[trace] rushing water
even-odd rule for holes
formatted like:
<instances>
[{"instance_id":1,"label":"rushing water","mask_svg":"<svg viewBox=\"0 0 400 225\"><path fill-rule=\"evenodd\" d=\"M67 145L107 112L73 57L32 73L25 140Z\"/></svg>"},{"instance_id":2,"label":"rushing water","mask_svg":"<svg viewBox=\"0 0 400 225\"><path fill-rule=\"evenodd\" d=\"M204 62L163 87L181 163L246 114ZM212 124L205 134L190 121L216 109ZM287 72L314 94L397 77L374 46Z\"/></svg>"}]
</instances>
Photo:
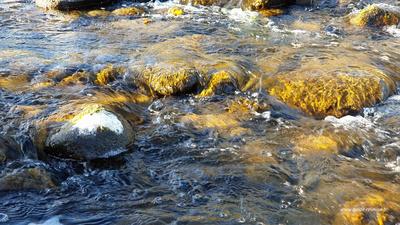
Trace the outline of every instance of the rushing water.
<instances>
[{"instance_id":1,"label":"rushing water","mask_svg":"<svg viewBox=\"0 0 400 225\"><path fill-rule=\"evenodd\" d=\"M0 192L0 224L279 224L333 224L348 200L379 193L394 201L400 197L400 95L395 95L383 102L359 114L338 119L333 117L317 120L284 107L252 115L242 121L240 126L247 131L233 138L224 130L212 129L198 130L184 124L180 118L191 111L200 114L221 114L229 101L239 96L251 99L267 98L262 90L203 99L189 95L162 98L140 106L145 120L135 128L136 138L129 151L111 159L82 162L43 157L35 150L31 134L34 124L69 102L87 99L95 93L112 93L117 90L129 91L133 88L123 82L110 87L95 87L90 84L57 88L41 88L49 71L96 70L108 64L130 67L162 61L183 58L188 62L195 58L196 63L234 62L241 67L263 77L297 68L304 62L325 62L328 68L331 59L334 63L352 61L357 65L372 64L400 79L400 49L399 28L393 27L383 29L357 29L345 23L342 18L353 8L328 7L315 9L293 6L285 15L269 18L261 17L254 13L233 9L183 6L187 14L181 17L168 17L164 11L176 3L143 3L138 5L148 8L149 13L135 17L93 17L83 14L42 11L28 0L0 0L0 76L14 78L0 88L0 133L4 139L12 138L20 148L19 159L0 166L3 171L34 166L47 169L58 176L58 187L44 190L8 191ZM318 135L330 132L342 144L334 154L303 152L295 147L303 135ZM399 208L388 206L393 217L400 216ZM341 152L340 148L352 145L349 151ZM145 18L153 20L148 24L143 23ZM395 6L399 1L388 1ZM399 217L390 220L400 222Z\"/></svg>"}]
</instances>

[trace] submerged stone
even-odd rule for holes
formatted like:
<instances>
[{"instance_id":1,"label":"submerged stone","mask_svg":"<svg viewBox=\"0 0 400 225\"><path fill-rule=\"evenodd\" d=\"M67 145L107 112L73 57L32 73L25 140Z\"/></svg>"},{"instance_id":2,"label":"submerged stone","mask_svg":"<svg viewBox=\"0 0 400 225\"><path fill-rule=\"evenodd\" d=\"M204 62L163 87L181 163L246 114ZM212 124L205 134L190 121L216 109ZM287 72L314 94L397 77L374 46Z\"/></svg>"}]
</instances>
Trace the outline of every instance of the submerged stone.
<instances>
[{"instance_id":1,"label":"submerged stone","mask_svg":"<svg viewBox=\"0 0 400 225\"><path fill-rule=\"evenodd\" d=\"M126 7L124 8L120 8L113 11L111 12L115 15L120 16L133 16L140 15L144 13L144 10L136 7Z\"/></svg>"},{"instance_id":2,"label":"submerged stone","mask_svg":"<svg viewBox=\"0 0 400 225\"><path fill-rule=\"evenodd\" d=\"M52 188L56 187L56 184L50 173L45 170L41 168L29 168L25 169L16 169L10 172L3 171L3 173L0 177L0 191L6 191L27 190L31 189L40 190L45 189Z\"/></svg>"},{"instance_id":3,"label":"submerged stone","mask_svg":"<svg viewBox=\"0 0 400 225\"><path fill-rule=\"evenodd\" d=\"M87 15L93 17L105 17L110 15L110 12L106 10L92 10L88 12L87 11Z\"/></svg>"},{"instance_id":4,"label":"submerged stone","mask_svg":"<svg viewBox=\"0 0 400 225\"><path fill-rule=\"evenodd\" d=\"M133 136L133 131L129 123L120 115L113 112L112 110L97 104L90 104L82 107L81 112L70 119L56 131L51 132L46 141L45 151L49 154L61 157L83 160L89 160L99 158L108 158L126 151L126 146L130 144Z\"/></svg>"},{"instance_id":5,"label":"submerged stone","mask_svg":"<svg viewBox=\"0 0 400 225\"><path fill-rule=\"evenodd\" d=\"M274 8L280 8L294 3L294 1L290 0L243 0L242 3L242 8L250 10L258 10Z\"/></svg>"},{"instance_id":6,"label":"submerged stone","mask_svg":"<svg viewBox=\"0 0 400 225\"><path fill-rule=\"evenodd\" d=\"M42 8L48 9L67 10L69 10L91 8L99 7L110 4L119 0L35 0L36 5Z\"/></svg>"},{"instance_id":7,"label":"submerged stone","mask_svg":"<svg viewBox=\"0 0 400 225\"><path fill-rule=\"evenodd\" d=\"M156 93L160 95L174 95L178 94L187 93L194 89L199 82L199 77L197 70L193 68L177 68L155 67L148 67L140 71L140 82L142 82L149 87L151 91Z\"/></svg>"},{"instance_id":8,"label":"submerged stone","mask_svg":"<svg viewBox=\"0 0 400 225\"><path fill-rule=\"evenodd\" d=\"M359 112L362 108L376 104L386 98L395 91L395 84L393 80L385 74L379 70L374 68L356 68L352 69L346 68L337 68L337 71L324 71L312 69L296 71L278 75L267 79L266 83L266 87L270 95L274 96L285 103L301 110L307 114L321 118L330 115L341 117L350 114Z\"/></svg>"},{"instance_id":9,"label":"submerged stone","mask_svg":"<svg viewBox=\"0 0 400 225\"><path fill-rule=\"evenodd\" d=\"M357 13L350 15L350 23L356 26L365 27L369 26L378 27L394 25L398 25L400 22L400 8L398 7L388 5L384 4L373 4L369 5Z\"/></svg>"},{"instance_id":10,"label":"submerged stone","mask_svg":"<svg viewBox=\"0 0 400 225\"><path fill-rule=\"evenodd\" d=\"M21 152L20 152L18 144L13 140L9 138L1 137L0 138L0 164L2 164L6 162L11 160L15 160L21 157L22 157L23 153Z\"/></svg>"}]
</instances>

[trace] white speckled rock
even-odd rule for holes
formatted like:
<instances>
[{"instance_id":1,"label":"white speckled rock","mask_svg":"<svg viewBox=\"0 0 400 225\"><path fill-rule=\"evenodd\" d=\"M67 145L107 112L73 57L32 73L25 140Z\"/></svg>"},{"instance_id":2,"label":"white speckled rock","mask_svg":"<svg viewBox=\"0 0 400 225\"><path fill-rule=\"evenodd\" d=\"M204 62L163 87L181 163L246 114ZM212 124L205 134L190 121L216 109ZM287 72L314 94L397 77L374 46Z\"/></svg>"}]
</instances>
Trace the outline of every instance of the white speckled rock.
<instances>
[{"instance_id":1,"label":"white speckled rock","mask_svg":"<svg viewBox=\"0 0 400 225\"><path fill-rule=\"evenodd\" d=\"M45 151L49 154L64 158L70 158L82 160L90 160L100 158L108 158L119 154L126 151L126 146L131 143L133 135L132 127L130 125L124 118L108 109L96 104L90 104L83 109L81 113L78 114L68 122L61 126L58 130L51 132L46 141L46 147Z\"/></svg>"},{"instance_id":2,"label":"white speckled rock","mask_svg":"<svg viewBox=\"0 0 400 225\"><path fill-rule=\"evenodd\" d=\"M118 1L116 0L35 0L36 5L42 8L48 9L67 10L90 8L103 6Z\"/></svg>"}]
</instances>

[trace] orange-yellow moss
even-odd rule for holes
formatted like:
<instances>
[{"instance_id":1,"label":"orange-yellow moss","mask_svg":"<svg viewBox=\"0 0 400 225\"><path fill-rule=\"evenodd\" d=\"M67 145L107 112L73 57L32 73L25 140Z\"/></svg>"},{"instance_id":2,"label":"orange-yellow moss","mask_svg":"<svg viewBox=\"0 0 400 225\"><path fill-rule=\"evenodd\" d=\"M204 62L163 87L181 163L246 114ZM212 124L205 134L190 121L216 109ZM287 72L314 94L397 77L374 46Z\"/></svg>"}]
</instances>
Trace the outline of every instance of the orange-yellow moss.
<instances>
[{"instance_id":1,"label":"orange-yellow moss","mask_svg":"<svg viewBox=\"0 0 400 225\"><path fill-rule=\"evenodd\" d=\"M387 89L387 92L393 93L395 86L394 81L382 73L375 71L374 75L355 76L342 73L319 75L315 76L312 74L304 75L301 71L299 72L280 75L267 79L266 84L270 95L274 96L286 103L303 111L308 114L318 117L324 117L328 115L339 117L361 110L364 107L370 106L386 98L388 93L384 93L383 90Z\"/></svg>"},{"instance_id":2,"label":"orange-yellow moss","mask_svg":"<svg viewBox=\"0 0 400 225\"><path fill-rule=\"evenodd\" d=\"M210 128L214 129L223 134L230 136L235 136L242 135L249 132L249 130L245 128L241 127L239 121L233 117L228 113L221 114L210 114L202 115L192 114L186 115L181 118L181 122L191 124L197 129L206 129Z\"/></svg>"},{"instance_id":3,"label":"orange-yellow moss","mask_svg":"<svg viewBox=\"0 0 400 225\"><path fill-rule=\"evenodd\" d=\"M144 18L143 20L143 24L147 25L148 24L152 23L154 21L148 18Z\"/></svg>"},{"instance_id":4,"label":"orange-yellow moss","mask_svg":"<svg viewBox=\"0 0 400 225\"><path fill-rule=\"evenodd\" d=\"M223 71L213 74L209 82L207 87L199 94L199 97L204 97L214 95L218 89L225 85L233 85L232 79L230 74L229 73L225 71Z\"/></svg>"},{"instance_id":5,"label":"orange-yellow moss","mask_svg":"<svg viewBox=\"0 0 400 225\"><path fill-rule=\"evenodd\" d=\"M151 91L157 93L161 95L171 95L188 92L198 84L198 73L195 69L187 68L174 69L160 68L146 68L140 73L144 76L141 82L143 82L149 87Z\"/></svg>"},{"instance_id":6,"label":"orange-yellow moss","mask_svg":"<svg viewBox=\"0 0 400 225\"><path fill-rule=\"evenodd\" d=\"M110 15L110 12L106 10L92 10L88 12L87 11L88 16L95 17L105 17Z\"/></svg>"},{"instance_id":7,"label":"orange-yellow moss","mask_svg":"<svg viewBox=\"0 0 400 225\"><path fill-rule=\"evenodd\" d=\"M281 15L285 13L285 11L281 9L263 9L258 11L262 16L269 17Z\"/></svg>"},{"instance_id":8,"label":"orange-yellow moss","mask_svg":"<svg viewBox=\"0 0 400 225\"><path fill-rule=\"evenodd\" d=\"M139 15L144 13L144 10L139 8L133 7L128 7L124 8L120 8L113 11L111 12L115 15L120 16L132 16Z\"/></svg>"},{"instance_id":9,"label":"orange-yellow moss","mask_svg":"<svg viewBox=\"0 0 400 225\"><path fill-rule=\"evenodd\" d=\"M76 72L70 76L66 77L62 80L60 82L58 85L62 86L66 86L79 84L84 85L89 82L90 77L90 73L86 72Z\"/></svg>"},{"instance_id":10,"label":"orange-yellow moss","mask_svg":"<svg viewBox=\"0 0 400 225\"><path fill-rule=\"evenodd\" d=\"M303 152L317 152L322 151L332 153L338 153L340 145L337 141L328 136L320 135L311 135L305 136L303 135L296 139L295 143L295 147L296 151Z\"/></svg>"},{"instance_id":11,"label":"orange-yellow moss","mask_svg":"<svg viewBox=\"0 0 400 225\"><path fill-rule=\"evenodd\" d=\"M390 11L384 9L378 6L373 4L368 6L359 12L354 16L350 19L350 23L356 26L364 27L369 26L374 26L378 27L392 25L396 25L400 23L400 15Z\"/></svg>"},{"instance_id":12,"label":"orange-yellow moss","mask_svg":"<svg viewBox=\"0 0 400 225\"><path fill-rule=\"evenodd\" d=\"M174 16L181 16L185 14L184 10L180 7L175 7L177 6L173 7L168 10L168 14Z\"/></svg>"},{"instance_id":13,"label":"orange-yellow moss","mask_svg":"<svg viewBox=\"0 0 400 225\"><path fill-rule=\"evenodd\" d=\"M99 72L97 73L95 83L98 85L106 85L111 82L113 82L116 78L118 76L124 73L125 71L125 69L121 67L114 67L111 65L106 67Z\"/></svg>"},{"instance_id":14,"label":"orange-yellow moss","mask_svg":"<svg viewBox=\"0 0 400 225\"><path fill-rule=\"evenodd\" d=\"M270 105L266 102L262 100L259 100L242 97L240 97L233 100L232 100L228 107L227 111L231 114L241 118L245 118L249 117L252 112L258 112L258 113L266 111L270 109Z\"/></svg>"},{"instance_id":15,"label":"orange-yellow moss","mask_svg":"<svg viewBox=\"0 0 400 225\"><path fill-rule=\"evenodd\" d=\"M2 88L9 91L16 91L21 90L27 86L29 81L28 80L27 76L23 75L18 75L20 76L12 76L4 77L0 77L0 88Z\"/></svg>"},{"instance_id":16,"label":"orange-yellow moss","mask_svg":"<svg viewBox=\"0 0 400 225\"><path fill-rule=\"evenodd\" d=\"M218 4L218 0L180 0L181 4L190 4L195 6L200 5L205 6L209 6Z\"/></svg>"}]
</instances>

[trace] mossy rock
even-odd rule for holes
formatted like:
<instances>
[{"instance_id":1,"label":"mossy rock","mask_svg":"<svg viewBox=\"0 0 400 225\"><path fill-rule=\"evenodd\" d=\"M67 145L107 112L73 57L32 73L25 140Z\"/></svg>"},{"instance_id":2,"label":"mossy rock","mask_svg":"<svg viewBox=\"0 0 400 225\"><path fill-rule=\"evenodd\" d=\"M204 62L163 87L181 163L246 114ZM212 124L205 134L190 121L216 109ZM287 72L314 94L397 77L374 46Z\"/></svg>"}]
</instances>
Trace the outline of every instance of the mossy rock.
<instances>
[{"instance_id":1,"label":"mossy rock","mask_svg":"<svg viewBox=\"0 0 400 225\"><path fill-rule=\"evenodd\" d=\"M111 65L109 65L104 68L97 73L95 83L98 85L103 86L116 80L118 76L124 75L123 74L127 71L122 67L115 67Z\"/></svg>"},{"instance_id":2,"label":"mossy rock","mask_svg":"<svg viewBox=\"0 0 400 225\"><path fill-rule=\"evenodd\" d=\"M199 83L199 76L198 72L195 68L185 67L178 68L172 67L169 68L160 66L162 67L149 67L143 68L138 70L137 75L137 82L142 83L138 85L149 87L150 91L156 94L166 96L187 93L191 92Z\"/></svg>"},{"instance_id":3,"label":"mossy rock","mask_svg":"<svg viewBox=\"0 0 400 225\"><path fill-rule=\"evenodd\" d=\"M139 15L144 14L145 11L143 9L135 7L127 7L123 8L120 8L113 11L112 10L112 14L119 16L135 16Z\"/></svg>"},{"instance_id":4,"label":"mossy rock","mask_svg":"<svg viewBox=\"0 0 400 225\"><path fill-rule=\"evenodd\" d=\"M318 70L303 70L286 73L267 78L264 84L270 95L274 96L285 103L291 106L301 110L307 114L320 118L330 115L338 117L359 112L364 107L371 106L383 100L395 91L395 82L388 76L376 68L354 69L345 68L341 71L331 71L321 72Z\"/></svg>"},{"instance_id":5,"label":"mossy rock","mask_svg":"<svg viewBox=\"0 0 400 225\"><path fill-rule=\"evenodd\" d=\"M364 27L370 26L375 27L379 27L392 25L396 25L400 23L400 8L396 8L392 6L384 4L373 4L366 7L354 15L350 15L350 23L355 26Z\"/></svg>"},{"instance_id":6,"label":"mossy rock","mask_svg":"<svg viewBox=\"0 0 400 225\"><path fill-rule=\"evenodd\" d=\"M207 85L202 91L199 95L199 97L203 97L215 95L215 94L232 93L236 90L239 90L239 86L238 82L232 74L226 71L221 71L212 75Z\"/></svg>"},{"instance_id":7,"label":"mossy rock","mask_svg":"<svg viewBox=\"0 0 400 225\"><path fill-rule=\"evenodd\" d=\"M28 190L32 189L37 190L52 188L56 187L56 183L49 172L41 168L27 168L25 169L17 169L10 172L3 172L3 174L0 178L0 191L9 191L24 190Z\"/></svg>"},{"instance_id":8,"label":"mossy rock","mask_svg":"<svg viewBox=\"0 0 400 225\"><path fill-rule=\"evenodd\" d=\"M181 16L185 14L185 10L184 12L183 8L175 6L176 7L170 7L172 8L168 9L168 14L174 16Z\"/></svg>"},{"instance_id":9,"label":"mossy rock","mask_svg":"<svg viewBox=\"0 0 400 225\"><path fill-rule=\"evenodd\" d=\"M251 10L259 10L275 8L280 8L294 3L294 1L290 0L243 0L242 2L242 6L240 6L244 9Z\"/></svg>"}]
</instances>

